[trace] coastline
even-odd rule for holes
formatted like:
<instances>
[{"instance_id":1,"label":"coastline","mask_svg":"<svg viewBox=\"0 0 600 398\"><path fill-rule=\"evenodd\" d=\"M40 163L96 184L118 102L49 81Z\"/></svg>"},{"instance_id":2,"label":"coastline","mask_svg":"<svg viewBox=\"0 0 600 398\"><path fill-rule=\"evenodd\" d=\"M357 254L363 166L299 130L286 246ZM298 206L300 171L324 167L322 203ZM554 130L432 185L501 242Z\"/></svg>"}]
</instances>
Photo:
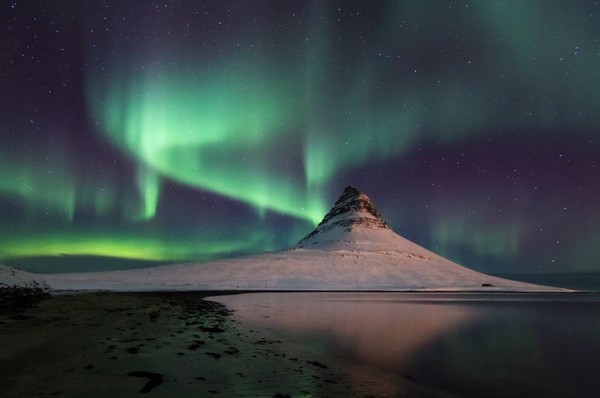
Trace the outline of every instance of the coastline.
<instances>
[{"instance_id":1,"label":"coastline","mask_svg":"<svg viewBox=\"0 0 600 398\"><path fill-rule=\"evenodd\" d=\"M209 294L180 292L128 293L95 293L56 295L20 312L0 315L0 337L3 343L0 353L0 371L3 375L3 397L37 396L78 396L101 397L116 395L131 396L143 391L155 397L183 396L262 397L311 396L347 396L341 374L306 358L288 357L280 347L282 342L269 339L267 334L247 328L233 319L229 310L223 305L205 299Z\"/></svg>"},{"instance_id":2,"label":"coastline","mask_svg":"<svg viewBox=\"0 0 600 398\"><path fill-rule=\"evenodd\" d=\"M522 319L523 315L509 316L511 309L530 309L524 319L535 319L549 311L553 314L548 320L575 316L594 307L599 299L595 294L546 293L416 292L325 292L309 291L281 294L272 291L136 292L59 292L29 308L0 315L0 371L4 376L3 397L33 396L102 397L113 395L126 396L149 393L156 397L185 396L246 397L384 397L406 395L424 397L449 397L453 389L463 389L471 383L457 386L454 378L441 381L429 362L432 357L441 358L446 351L438 345L465 329L463 344L470 344L476 325L495 325L499 320L512 334L527 326L520 321L505 321ZM486 390L484 377L472 390L474 396ZM495 348L497 342L484 333L481 342ZM493 309L491 318L480 318L478 309ZM392 356L398 364L385 371ZM256 309L249 314L240 305ZM393 305L368 306L374 302ZM455 380L470 375L458 373ZM534 346L526 345L520 348L526 350ZM397 341L396 332L404 336ZM312 307L301 306L312 301ZM472 352L468 348L461 356Z\"/></svg>"}]
</instances>

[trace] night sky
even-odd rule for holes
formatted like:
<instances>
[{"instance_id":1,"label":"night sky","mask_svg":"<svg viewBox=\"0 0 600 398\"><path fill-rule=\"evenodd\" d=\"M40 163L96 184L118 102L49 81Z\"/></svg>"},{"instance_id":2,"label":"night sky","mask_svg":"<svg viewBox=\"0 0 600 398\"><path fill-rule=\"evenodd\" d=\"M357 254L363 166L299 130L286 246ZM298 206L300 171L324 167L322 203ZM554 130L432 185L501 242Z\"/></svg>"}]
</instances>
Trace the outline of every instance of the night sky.
<instances>
[{"instance_id":1,"label":"night sky","mask_svg":"<svg viewBox=\"0 0 600 398\"><path fill-rule=\"evenodd\" d=\"M427 248L473 269L498 274L599 272L600 263L600 3L591 0L435 1L249 1L79 1L0 1L0 262L35 271L85 271L220 258L287 248L313 229L347 185L354 185L369 195L394 231Z\"/></svg>"}]
</instances>

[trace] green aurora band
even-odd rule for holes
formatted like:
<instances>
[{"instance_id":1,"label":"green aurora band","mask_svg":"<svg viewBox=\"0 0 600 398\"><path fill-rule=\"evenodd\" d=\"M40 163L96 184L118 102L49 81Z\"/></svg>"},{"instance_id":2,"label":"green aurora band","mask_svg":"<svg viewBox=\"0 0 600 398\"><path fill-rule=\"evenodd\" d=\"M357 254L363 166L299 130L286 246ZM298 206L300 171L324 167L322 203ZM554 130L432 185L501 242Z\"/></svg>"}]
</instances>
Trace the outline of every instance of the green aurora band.
<instances>
[{"instance_id":1,"label":"green aurora band","mask_svg":"<svg viewBox=\"0 0 600 398\"><path fill-rule=\"evenodd\" d=\"M267 209L317 223L326 211L323 198L315 191L307 192L290 183L288 174L293 166L285 156L265 156L265 153L275 153L291 138L287 134L287 123L292 117L292 107L285 99L285 90L270 87L241 73L224 76L210 76L200 81L172 74L164 76L152 74L139 82L134 79L115 79L106 92L96 88L91 89L91 98L101 97L92 103L105 105L93 107L109 139L141 162L138 184L144 200L144 218L154 217L160 193L160 178L165 178L210 191L249 203L262 213Z\"/></svg>"},{"instance_id":2,"label":"green aurora band","mask_svg":"<svg viewBox=\"0 0 600 398\"><path fill-rule=\"evenodd\" d=\"M386 2L389 17L380 28L378 49L360 50L360 58L334 50L338 37L331 19L322 19L323 4L316 4L307 18L309 23L306 39L282 38L299 53L286 63L268 49L253 52L227 50L217 64L178 58L179 54L169 53L173 60L162 56L134 55L115 61L106 77L88 76L88 94L91 111L108 139L141 163L137 181L143 202L140 218L153 218L160 198L160 181L165 178L242 201L252 206L260 213L270 210L317 224L327 209L322 187L343 171L370 161L392 159L424 139L457 140L480 132L490 120L495 120L498 127L551 125L568 120L570 125L587 126L590 121L581 120L569 112L574 106L583 111L595 102L581 96L584 80L576 76L567 76L558 85L559 95L549 93L558 89L554 77L563 73L561 51L570 51L571 35L565 35L558 46L537 45L544 20L556 22L552 7L546 14L539 15L528 5L477 3L472 12L472 27L480 36L501 36L504 40L486 49L471 45L472 59L480 64L475 68L468 57L459 63L450 55L439 55L440 59L446 58L447 67L434 72L436 79L422 79L416 66L395 82L377 78L394 72L386 65L386 57L396 53L417 54L422 45L415 34L413 38L400 28L398 21L409 19L426 24L436 21L450 29L460 31L460 26L427 10L400 3ZM512 67L506 70L530 90L528 96L555 99L538 101L509 120L502 116L511 112L509 104L500 104L492 98L508 98L515 89L514 85L507 85L495 64L510 66L533 47L534 53L517 71ZM432 30L428 39L433 43L444 42L442 31ZM242 41L243 48L263 38L256 33ZM585 64L600 63L585 53ZM483 90L488 92L484 100L476 94ZM348 69L340 70L339 63L348 62ZM298 165L305 170L304 175L297 175ZM505 22L488 20L491 16ZM158 54L169 52L164 48Z\"/></svg>"},{"instance_id":3,"label":"green aurora band","mask_svg":"<svg viewBox=\"0 0 600 398\"><path fill-rule=\"evenodd\" d=\"M240 236L236 239L219 239L212 234L186 236L185 240L180 238L167 240L163 237L148 235L134 236L130 234L104 233L54 233L30 235L4 239L0 243L0 251L3 259L15 259L31 257L58 256L100 256L127 259L162 261L173 261L206 260L225 252L233 252L253 248L261 238L260 234Z\"/></svg>"},{"instance_id":4,"label":"green aurora band","mask_svg":"<svg viewBox=\"0 0 600 398\"><path fill-rule=\"evenodd\" d=\"M514 0L426 4L419 1L347 2L296 2L291 6L276 6L273 16L249 3L207 2L216 19L188 15L189 6L165 14L140 4L127 7L108 1L115 13L100 21L101 10L95 5L72 12L85 28L74 52L80 57L82 112L87 121L75 127L59 117L61 103L49 109L51 123L42 127L43 117L24 116L18 123L3 111L0 128L24 139L0 135L0 199L22 212L23 218L0 232L0 260L35 255L91 255L160 260L220 257L235 252L283 248L282 241L263 237L278 234L266 212L285 217L290 242L308 232L331 206L331 187L366 170L372 172L364 181L378 180L375 169L399 165L403 155L434 143L449 146L513 131L522 134L546 128L576 136L599 129L600 50L593 8L586 1L542 3ZM522 255L525 211L491 222L479 214L467 215L458 203L453 214L437 214L425 228L423 241L450 257L467 247L471 258L496 258L507 262ZM191 192L206 191L232 200L256 213L256 219L243 214L244 222L256 222L254 234L190 235L203 242L188 250L165 232L180 220L168 218L165 186L180 185ZM128 166L88 170L78 154L78 143L69 143L69 128L74 128ZM201 231L232 227L207 215ZM576 253L582 259L588 247L599 240L592 231ZM396 220L407 218L391 199L386 213ZM382 181L382 191L403 182ZM102 233L88 232L98 226L116 231ZM422 198L441 207L449 202ZM587 269L597 266L590 259L583 259ZM117 230L124 224L134 238ZM198 205L197 212L211 213ZM425 180L428 170L419 170Z\"/></svg>"}]
</instances>

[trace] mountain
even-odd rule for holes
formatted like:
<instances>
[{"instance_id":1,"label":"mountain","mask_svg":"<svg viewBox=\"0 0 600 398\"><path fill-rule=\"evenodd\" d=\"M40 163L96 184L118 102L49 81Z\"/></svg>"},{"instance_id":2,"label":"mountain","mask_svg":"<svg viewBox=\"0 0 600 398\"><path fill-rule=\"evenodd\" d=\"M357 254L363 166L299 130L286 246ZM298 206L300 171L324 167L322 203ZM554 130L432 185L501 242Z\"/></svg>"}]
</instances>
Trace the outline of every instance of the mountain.
<instances>
[{"instance_id":1,"label":"mountain","mask_svg":"<svg viewBox=\"0 0 600 398\"><path fill-rule=\"evenodd\" d=\"M339 199L317 227L289 250L240 258L193 264L180 264L133 270L92 273L45 275L46 279L54 289L133 290L387 290L391 291L422 290L463 291L568 291L564 289L541 286L494 277L471 270L442 257L402 237L391 230L368 197L354 187L347 187Z\"/></svg>"},{"instance_id":2,"label":"mountain","mask_svg":"<svg viewBox=\"0 0 600 398\"><path fill-rule=\"evenodd\" d=\"M49 287L41 276L33 274L13 268L5 266L0 264L0 313L16 311L28 307L45 298L49 297Z\"/></svg>"},{"instance_id":3,"label":"mountain","mask_svg":"<svg viewBox=\"0 0 600 398\"><path fill-rule=\"evenodd\" d=\"M349 186L344 191L342 195L336 202L334 206L325 216L315 230L299 241L295 248L318 248L332 247L346 243L354 243L348 239L357 231L391 231L369 198L357 189L353 187ZM383 236L379 239L372 237L369 241L370 244L376 244ZM382 235L390 235L386 233Z\"/></svg>"},{"instance_id":4,"label":"mountain","mask_svg":"<svg viewBox=\"0 0 600 398\"><path fill-rule=\"evenodd\" d=\"M38 289L47 290L48 286L43 277L39 275L27 272L0 264L0 289L9 288Z\"/></svg>"}]
</instances>

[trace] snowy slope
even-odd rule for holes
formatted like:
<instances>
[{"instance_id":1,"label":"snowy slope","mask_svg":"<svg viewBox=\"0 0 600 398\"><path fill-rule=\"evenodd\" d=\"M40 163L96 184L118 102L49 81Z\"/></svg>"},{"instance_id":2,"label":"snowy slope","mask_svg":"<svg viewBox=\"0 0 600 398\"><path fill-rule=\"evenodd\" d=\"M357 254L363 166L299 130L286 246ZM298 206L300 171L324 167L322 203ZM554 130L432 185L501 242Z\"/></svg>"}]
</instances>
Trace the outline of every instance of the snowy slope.
<instances>
[{"instance_id":1,"label":"snowy slope","mask_svg":"<svg viewBox=\"0 0 600 398\"><path fill-rule=\"evenodd\" d=\"M39 288L46 289L48 286L42 276L2 265L0 263L0 288L8 287L27 288Z\"/></svg>"},{"instance_id":2,"label":"snowy slope","mask_svg":"<svg viewBox=\"0 0 600 398\"><path fill-rule=\"evenodd\" d=\"M428 260L391 252L366 253L347 251L296 250L288 252L273 253L252 257L199 264L187 264L164 266L145 269L99 273L48 275L47 280L54 289L109 290L279 290L430 290L493 291L497 290L512 291L548 291L554 289L489 276L460 267L449 267L443 263L433 263ZM482 287L490 283L494 287Z\"/></svg>"},{"instance_id":3,"label":"snowy slope","mask_svg":"<svg viewBox=\"0 0 600 398\"><path fill-rule=\"evenodd\" d=\"M349 186L317 228L290 250L235 259L223 260L200 264L186 264L163 266L136 270L78 274L46 275L46 279L54 289L135 290L422 290L493 291L569 291L564 289L546 287L489 276L463 267L431 252L394 233L383 220L367 196Z\"/></svg>"}]
</instances>

